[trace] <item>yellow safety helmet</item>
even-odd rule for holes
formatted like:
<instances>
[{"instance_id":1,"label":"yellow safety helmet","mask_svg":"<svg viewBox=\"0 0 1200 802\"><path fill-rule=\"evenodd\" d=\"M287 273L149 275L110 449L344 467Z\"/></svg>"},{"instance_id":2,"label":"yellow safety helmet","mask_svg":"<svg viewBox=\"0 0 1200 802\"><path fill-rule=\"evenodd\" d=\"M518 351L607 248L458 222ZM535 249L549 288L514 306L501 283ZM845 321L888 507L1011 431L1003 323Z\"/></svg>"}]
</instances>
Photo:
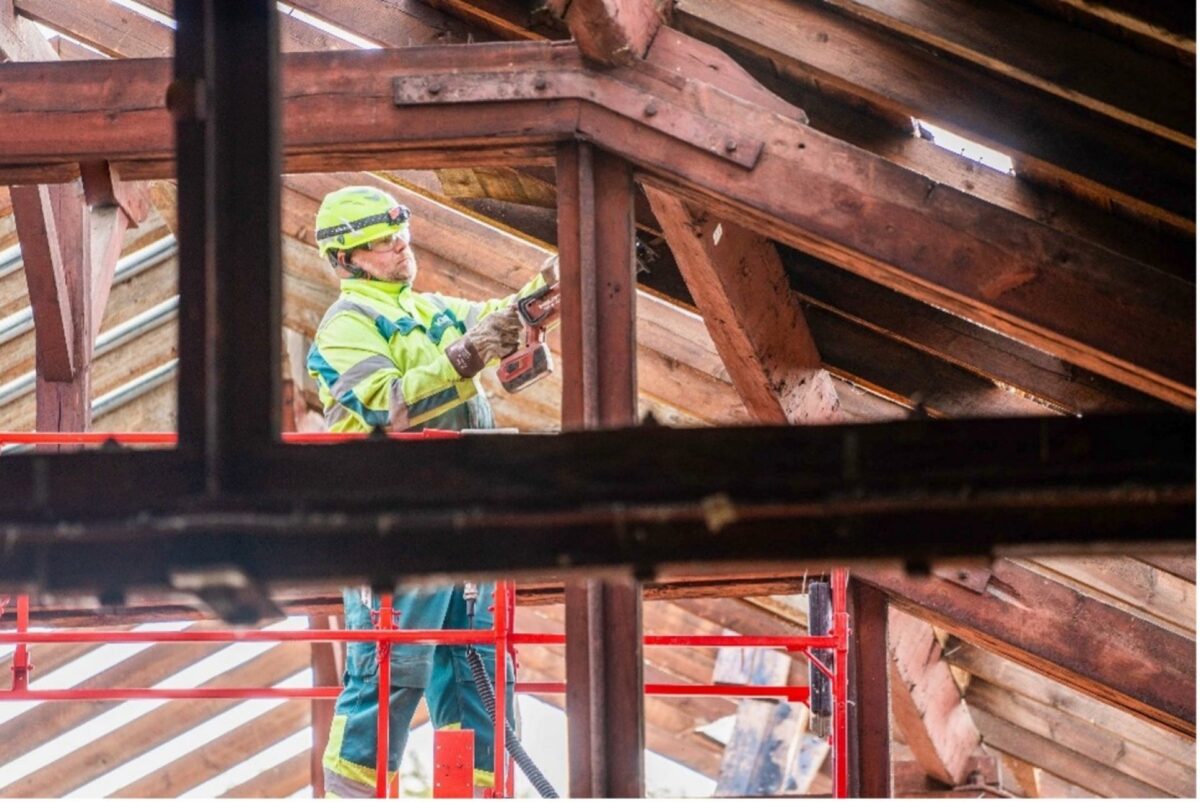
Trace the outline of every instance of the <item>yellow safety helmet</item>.
<instances>
[{"instance_id":1,"label":"yellow safety helmet","mask_svg":"<svg viewBox=\"0 0 1200 802\"><path fill-rule=\"evenodd\" d=\"M373 187L361 186L349 186L327 194L321 204L316 216L316 240L320 253L326 256L335 251L347 251L398 233L407 240L409 236L408 222L410 215L409 209L399 203L389 194Z\"/></svg>"}]
</instances>

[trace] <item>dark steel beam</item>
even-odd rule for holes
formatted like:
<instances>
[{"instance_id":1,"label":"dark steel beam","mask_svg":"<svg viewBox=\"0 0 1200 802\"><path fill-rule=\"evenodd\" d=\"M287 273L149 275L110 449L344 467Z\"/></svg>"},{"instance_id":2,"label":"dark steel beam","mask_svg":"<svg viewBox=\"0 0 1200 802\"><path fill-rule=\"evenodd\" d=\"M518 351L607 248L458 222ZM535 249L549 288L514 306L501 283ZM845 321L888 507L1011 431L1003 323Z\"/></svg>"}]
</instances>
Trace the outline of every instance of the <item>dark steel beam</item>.
<instances>
[{"instance_id":1,"label":"dark steel beam","mask_svg":"<svg viewBox=\"0 0 1200 802\"><path fill-rule=\"evenodd\" d=\"M281 280L280 259L280 176L282 164L280 120L279 15L272 1L213 2L211 96L213 151L213 194L214 269L210 275L209 355L212 360L208 404L210 416L206 451L209 491L232 492L241 488L245 457L267 447L279 433Z\"/></svg>"},{"instance_id":2,"label":"dark steel beam","mask_svg":"<svg viewBox=\"0 0 1200 802\"><path fill-rule=\"evenodd\" d=\"M180 450L196 454L203 453L208 431L206 400L208 396L208 304L206 288L214 268L214 233L212 227L212 144L207 86L213 68L211 4L203 0L176 0L174 8L176 24L172 80L165 99L174 121L178 199L176 234L178 246L180 309L179 316L179 378L177 384L177 426Z\"/></svg>"},{"instance_id":3,"label":"dark steel beam","mask_svg":"<svg viewBox=\"0 0 1200 802\"><path fill-rule=\"evenodd\" d=\"M572 143L559 147L558 171L560 267L562 272L564 372L562 417L564 430L622 427L636 423L635 275L632 171L628 162L585 145ZM640 583L633 580L589 579L567 583L566 609L569 748L571 756L570 791L572 797L642 797L644 789L644 705Z\"/></svg>"}]
</instances>

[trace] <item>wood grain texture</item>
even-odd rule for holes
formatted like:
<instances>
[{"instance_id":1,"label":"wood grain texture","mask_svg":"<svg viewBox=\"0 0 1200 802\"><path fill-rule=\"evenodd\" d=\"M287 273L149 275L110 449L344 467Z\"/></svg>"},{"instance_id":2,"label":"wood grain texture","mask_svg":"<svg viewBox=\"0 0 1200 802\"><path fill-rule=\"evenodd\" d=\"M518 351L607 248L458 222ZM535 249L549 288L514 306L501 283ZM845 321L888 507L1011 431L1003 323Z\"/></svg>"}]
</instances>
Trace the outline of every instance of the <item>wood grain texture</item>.
<instances>
[{"instance_id":1,"label":"wood grain texture","mask_svg":"<svg viewBox=\"0 0 1200 802\"><path fill-rule=\"evenodd\" d=\"M1195 642L1121 612L1002 559L993 565L993 575L983 595L937 578L919 579L908 577L897 571L856 571L854 575L882 589L897 606L950 632L1105 701L1191 736L1195 730Z\"/></svg>"},{"instance_id":2,"label":"wood grain texture","mask_svg":"<svg viewBox=\"0 0 1200 802\"><path fill-rule=\"evenodd\" d=\"M970 758L978 745L980 738L947 663L942 660L942 650L930 625L892 607L888 613L888 633L893 711L906 743L929 775L949 785L961 785L966 781Z\"/></svg>"},{"instance_id":3,"label":"wood grain texture","mask_svg":"<svg viewBox=\"0 0 1200 802\"><path fill-rule=\"evenodd\" d=\"M684 277L743 402L757 421L769 423L828 423L842 419L837 395L797 300L789 290L787 276L772 242L739 226L698 213L677 198L649 186L645 191Z\"/></svg>"}]
</instances>

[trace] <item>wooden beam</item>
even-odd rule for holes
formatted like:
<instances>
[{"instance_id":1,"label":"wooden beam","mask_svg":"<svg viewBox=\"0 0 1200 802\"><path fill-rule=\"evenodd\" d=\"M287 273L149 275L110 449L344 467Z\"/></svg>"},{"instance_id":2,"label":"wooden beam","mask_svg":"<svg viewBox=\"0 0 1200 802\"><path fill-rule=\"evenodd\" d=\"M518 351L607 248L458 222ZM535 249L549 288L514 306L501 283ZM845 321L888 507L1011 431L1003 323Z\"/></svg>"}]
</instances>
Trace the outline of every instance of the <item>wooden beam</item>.
<instances>
[{"instance_id":1,"label":"wooden beam","mask_svg":"<svg viewBox=\"0 0 1200 802\"><path fill-rule=\"evenodd\" d=\"M1095 726L1092 722L1072 716L1013 692L992 685L985 681L976 679L968 686L965 697L972 710L983 710L996 717L1088 757L1171 796L1188 797L1195 792L1195 771L1164 760L1161 755L1126 739L1119 733L1113 733Z\"/></svg>"},{"instance_id":2,"label":"wooden beam","mask_svg":"<svg viewBox=\"0 0 1200 802\"><path fill-rule=\"evenodd\" d=\"M1097 698L1189 735L1195 732L1195 643L1110 607L1003 559L993 565L990 581L982 594L938 578L914 579L897 570L861 570L854 575L886 592L892 603L966 640L991 650Z\"/></svg>"},{"instance_id":3,"label":"wooden beam","mask_svg":"<svg viewBox=\"0 0 1200 802\"><path fill-rule=\"evenodd\" d=\"M893 709L897 723L915 757L929 775L949 785L960 785L966 782L971 756L981 739L947 664L942 658L942 649L930 625L895 608L888 610L888 642Z\"/></svg>"},{"instance_id":4,"label":"wooden beam","mask_svg":"<svg viewBox=\"0 0 1200 802\"><path fill-rule=\"evenodd\" d=\"M672 5L668 0L573 0L566 8L565 20L585 57L604 64L627 64L643 58L660 26L669 21Z\"/></svg>"},{"instance_id":5,"label":"wooden beam","mask_svg":"<svg viewBox=\"0 0 1200 802\"><path fill-rule=\"evenodd\" d=\"M1088 196L1100 198L1194 232L1194 146L1165 139L1122 120L1107 117L1060 96L943 57L824 5L792 4L777 0L751 4L695 0L680 0L676 10L677 27L692 35L703 32L750 47L764 56L790 60L812 81L823 83L888 112L925 120L1016 156ZM1163 62L1155 74L1173 74L1179 69ZM1037 119L1038 125L1013 125L1016 119ZM961 86L972 86L966 97Z\"/></svg>"},{"instance_id":6,"label":"wooden beam","mask_svg":"<svg viewBox=\"0 0 1200 802\"><path fill-rule=\"evenodd\" d=\"M1084 594L1194 640L1196 633L1196 587L1194 583L1165 572L1132 557L1041 557L1022 560L1022 565L1072 587Z\"/></svg>"},{"instance_id":7,"label":"wooden beam","mask_svg":"<svg viewBox=\"0 0 1200 802\"><path fill-rule=\"evenodd\" d=\"M557 167L564 368L562 417L565 430L627 426L635 422L637 386L635 331L636 290L633 223L633 184L631 167L620 158L594 150L591 146L571 143L561 146ZM566 590L567 676L571 797L640 797L644 793L644 722L642 604L640 584L635 580L592 579L568 583Z\"/></svg>"},{"instance_id":8,"label":"wooden beam","mask_svg":"<svg viewBox=\"0 0 1200 802\"><path fill-rule=\"evenodd\" d=\"M82 236L83 199L76 185L14 186L11 191L15 216L38 339L39 373L45 381L70 382L86 358L84 354L77 353L76 316L84 311L81 302L87 290L85 273L90 270Z\"/></svg>"},{"instance_id":9,"label":"wooden beam","mask_svg":"<svg viewBox=\"0 0 1200 802\"><path fill-rule=\"evenodd\" d=\"M850 754L841 759L849 759L850 794L859 798L887 798L892 796L890 710L888 636L888 603L884 595L874 588L851 577L847 593L851 619L850 688L852 706L850 710Z\"/></svg>"},{"instance_id":10,"label":"wooden beam","mask_svg":"<svg viewBox=\"0 0 1200 802\"><path fill-rule=\"evenodd\" d=\"M806 793L829 751L828 742L808 733L809 711L804 705L774 700L743 699L738 705L733 732L726 744L714 796L748 797ZM763 649L724 648L720 651L711 681L717 683L776 685L787 684L793 662L786 653Z\"/></svg>"},{"instance_id":11,"label":"wooden beam","mask_svg":"<svg viewBox=\"0 0 1200 802\"><path fill-rule=\"evenodd\" d=\"M1165 771L1172 771L1174 766L1184 767L1194 775L1196 764L1195 741L1189 737L1150 723L1141 718L1064 685L1035 671L953 637L947 642L944 654L949 663L973 675L972 681L981 680L997 688L1007 689L1022 698L1054 710L1057 715L1068 715L1121 738L1133 746L1156 753Z\"/></svg>"},{"instance_id":12,"label":"wooden beam","mask_svg":"<svg viewBox=\"0 0 1200 802\"><path fill-rule=\"evenodd\" d=\"M965 61L991 74L1006 77L1172 141L1195 147L1195 106L1187 89L1192 83L1187 67L1142 53L1117 40L1106 38L1048 15L1014 5L986 7L960 0L944 2L921 0L901 7L878 0L834 0L833 5L849 15L890 31L903 38ZM1023 33L1018 37L1010 35L1016 29Z\"/></svg>"},{"instance_id":13,"label":"wooden beam","mask_svg":"<svg viewBox=\"0 0 1200 802\"><path fill-rule=\"evenodd\" d=\"M680 199L649 186L645 191L682 273L727 368L748 410L757 421L767 423L826 423L842 419L836 391L821 359L799 303L790 291L783 266L772 242L735 224L697 212Z\"/></svg>"},{"instance_id":14,"label":"wooden beam","mask_svg":"<svg viewBox=\"0 0 1200 802\"><path fill-rule=\"evenodd\" d=\"M501 118L506 122L497 132L494 117L456 106L407 107L402 136L420 148L436 128L443 147L459 144L474 148L487 135L490 149L560 137L577 130L655 172L664 186L760 232L826 257L835 263L1142 390L1185 406L1194 405L1194 305L1185 284L947 189L865 153L716 92L704 100L704 113L711 122L768 143L755 169L746 173L715 170L710 155L617 114L560 99L515 102ZM390 65L387 51L291 55L298 70L285 70L285 105L299 114L285 114L285 139L293 156L287 169L310 169L373 145L375 164L395 156L405 143L381 139L379 120L394 115L387 75L427 75L440 68L441 49L428 49ZM9 163L63 159L63 153L116 146L150 160L167 158L166 115L159 104L165 76L136 78L137 72L162 67L110 64L115 84L130 87L128 98L150 92L135 112L85 111L92 98L70 100L68 75L27 74L14 67L12 89L0 105L7 112L40 110L29 119L44 125L18 125L0 135ZM560 45L521 44L489 47L471 66L477 70L566 68L573 74L582 69ZM54 108L67 104L81 127L69 138L44 126L55 118L23 88L32 80L56 84ZM587 80L633 82L684 105L698 102L670 95L680 90L622 67ZM357 98L320 89L335 74L362 92ZM117 115L92 128L84 125L92 114ZM677 185L680 176L703 183L703 191ZM1129 319L1128 327L1100 326L1099 320ZM453 54L453 67L463 69L462 53ZM809 192L788 191L801 182Z\"/></svg>"},{"instance_id":15,"label":"wooden beam","mask_svg":"<svg viewBox=\"0 0 1200 802\"><path fill-rule=\"evenodd\" d=\"M854 322L1006 388L1014 388L1048 408L1070 414L1125 410L1168 410L1165 403L936 308L790 248L780 249L794 290L807 305ZM820 327L827 361L853 373L852 365L836 362L846 350L859 351L845 341L861 341L869 334L844 325L824 314L808 311L810 326ZM903 381L957 395L941 405L927 389L921 393L927 406L944 406L948 415L965 405L965 388L945 379L923 382L913 375L912 357L890 344L892 356L878 361L909 374ZM884 366L871 365L867 368L886 374ZM903 388L884 382L875 382L896 391ZM917 375L928 375L932 368L922 368ZM874 357L881 348L872 346L869 353ZM944 367L936 369L942 374L953 373Z\"/></svg>"},{"instance_id":16,"label":"wooden beam","mask_svg":"<svg viewBox=\"0 0 1200 802\"><path fill-rule=\"evenodd\" d=\"M984 743L1055 774L1100 796L1124 798L1160 798L1168 795L1151 785L1138 781L1099 761L1060 745L1057 741L1031 733L978 708L973 708L972 715L983 736Z\"/></svg>"}]
</instances>

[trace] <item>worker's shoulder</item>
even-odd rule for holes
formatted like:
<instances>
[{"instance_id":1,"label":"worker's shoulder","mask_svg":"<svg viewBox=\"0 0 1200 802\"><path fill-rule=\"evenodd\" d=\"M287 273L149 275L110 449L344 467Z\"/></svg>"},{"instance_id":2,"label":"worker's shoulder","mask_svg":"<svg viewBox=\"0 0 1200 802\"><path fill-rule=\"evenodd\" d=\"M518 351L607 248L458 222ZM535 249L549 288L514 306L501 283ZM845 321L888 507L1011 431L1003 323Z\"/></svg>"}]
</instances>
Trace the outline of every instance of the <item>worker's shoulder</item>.
<instances>
[{"instance_id":1,"label":"worker's shoulder","mask_svg":"<svg viewBox=\"0 0 1200 802\"><path fill-rule=\"evenodd\" d=\"M343 293L326 311L317 329L318 333L334 328L353 327L364 325L373 326L376 320L381 317L386 317L386 313L365 299L359 298Z\"/></svg>"}]
</instances>

